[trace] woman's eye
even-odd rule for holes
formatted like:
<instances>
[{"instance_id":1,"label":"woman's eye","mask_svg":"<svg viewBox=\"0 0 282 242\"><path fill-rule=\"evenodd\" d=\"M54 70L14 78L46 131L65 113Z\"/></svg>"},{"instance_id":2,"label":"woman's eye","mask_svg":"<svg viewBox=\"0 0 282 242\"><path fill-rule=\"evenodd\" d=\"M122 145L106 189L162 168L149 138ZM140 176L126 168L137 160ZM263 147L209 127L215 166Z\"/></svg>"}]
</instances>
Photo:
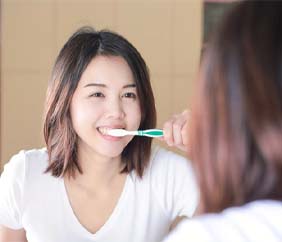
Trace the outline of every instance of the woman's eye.
<instances>
[{"instance_id":1,"label":"woman's eye","mask_svg":"<svg viewBox=\"0 0 282 242\"><path fill-rule=\"evenodd\" d=\"M88 97L104 97L104 94L100 92L97 92L92 94Z\"/></svg>"},{"instance_id":2,"label":"woman's eye","mask_svg":"<svg viewBox=\"0 0 282 242\"><path fill-rule=\"evenodd\" d=\"M123 97L136 99L137 95L134 93L127 93L123 94Z\"/></svg>"}]
</instances>

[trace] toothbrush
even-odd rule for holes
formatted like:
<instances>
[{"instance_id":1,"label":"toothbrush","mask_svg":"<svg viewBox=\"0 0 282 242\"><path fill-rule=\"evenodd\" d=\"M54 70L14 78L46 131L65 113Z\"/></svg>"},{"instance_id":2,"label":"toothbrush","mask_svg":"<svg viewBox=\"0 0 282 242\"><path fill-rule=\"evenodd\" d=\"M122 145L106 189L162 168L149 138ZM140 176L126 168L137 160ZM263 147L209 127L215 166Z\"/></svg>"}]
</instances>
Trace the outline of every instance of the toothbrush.
<instances>
[{"instance_id":1,"label":"toothbrush","mask_svg":"<svg viewBox=\"0 0 282 242\"><path fill-rule=\"evenodd\" d=\"M142 130L130 131L122 129L107 129L102 131L104 132L102 133L109 135L117 137L120 137L128 135L145 136L154 138L155 137L162 137L163 135L163 131L159 129L154 129Z\"/></svg>"}]
</instances>

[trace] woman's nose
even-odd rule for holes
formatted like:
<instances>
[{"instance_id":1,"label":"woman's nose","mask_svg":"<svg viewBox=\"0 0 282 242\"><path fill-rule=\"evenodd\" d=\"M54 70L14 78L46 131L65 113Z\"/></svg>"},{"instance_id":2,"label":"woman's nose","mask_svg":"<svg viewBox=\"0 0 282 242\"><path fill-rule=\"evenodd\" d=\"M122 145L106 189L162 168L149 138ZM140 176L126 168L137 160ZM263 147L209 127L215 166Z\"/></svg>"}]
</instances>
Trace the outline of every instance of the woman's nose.
<instances>
[{"instance_id":1,"label":"woman's nose","mask_svg":"<svg viewBox=\"0 0 282 242\"><path fill-rule=\"evenodd\" d=\"M120 119L124 118L125 114L124 109L122 103L123 102L119 99L120 100L113 100L109 102L108 101L107 110L107 116L115 119Z\"/></svg>"}]
</instances>

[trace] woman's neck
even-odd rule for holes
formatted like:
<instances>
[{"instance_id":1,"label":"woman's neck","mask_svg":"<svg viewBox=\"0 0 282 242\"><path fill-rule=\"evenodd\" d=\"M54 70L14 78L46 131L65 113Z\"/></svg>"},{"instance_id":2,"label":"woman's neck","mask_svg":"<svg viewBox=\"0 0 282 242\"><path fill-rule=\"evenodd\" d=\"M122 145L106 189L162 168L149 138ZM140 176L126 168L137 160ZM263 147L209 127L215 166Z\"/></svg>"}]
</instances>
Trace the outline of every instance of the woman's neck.
<instances>
[{"instance_id":1,"label":"woman's neck","mask_svg":"<svg viewBox=\"0 0 282 242\"><path fill-rule=\"evenodd\" d=\"M95 152L84 149L78 149L78 161L82 169L83 174L77 173L75 177L75 183L80 185L87 189L96 191L103 190L110 187L115 186L116 182L120 180L120 178L126 175L119 172L123 169L121 160L121 156L117 157L107 157L99 154Z\"/></svg>"}]
</instances>

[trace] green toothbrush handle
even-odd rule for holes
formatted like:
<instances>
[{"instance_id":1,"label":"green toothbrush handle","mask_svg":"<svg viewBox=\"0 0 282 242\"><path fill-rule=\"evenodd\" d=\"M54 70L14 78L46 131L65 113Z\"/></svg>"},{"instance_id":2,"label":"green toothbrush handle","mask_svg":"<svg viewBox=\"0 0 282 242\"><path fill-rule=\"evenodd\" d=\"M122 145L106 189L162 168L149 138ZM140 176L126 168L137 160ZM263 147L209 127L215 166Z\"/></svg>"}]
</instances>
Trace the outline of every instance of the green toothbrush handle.
<instances>
[{"instance_id":1,"label":"green toothbrush handle","mask_svg":"<svg viewBox=\"0 0 282 242\"><path fill-rule=\"evenodd\" d=\"M140 130L138 131L138 135L141 136L154 137L152 138L157 137L162 137L163 135L163 130L157 129L151 129L147 130Z\"/></svg>"}]
</instances>

